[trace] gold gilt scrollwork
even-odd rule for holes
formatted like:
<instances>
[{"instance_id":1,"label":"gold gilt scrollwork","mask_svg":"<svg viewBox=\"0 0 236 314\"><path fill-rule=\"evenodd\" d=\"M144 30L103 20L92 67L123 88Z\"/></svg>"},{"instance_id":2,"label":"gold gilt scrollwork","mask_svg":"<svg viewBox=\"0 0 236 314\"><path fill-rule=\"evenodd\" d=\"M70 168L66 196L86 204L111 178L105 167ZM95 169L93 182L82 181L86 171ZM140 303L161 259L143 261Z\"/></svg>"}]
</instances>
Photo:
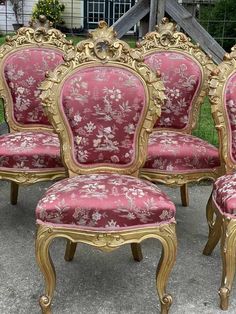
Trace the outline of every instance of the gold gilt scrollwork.
<instances>
[{"instance_id":1,"label":"gold gilt scrollwork","mask_svg":"<svg viewBox=\"0 0 236 314\"><path fill-rule=\"evenodd\" d=\"M55 270L49 251L50 246L53 240L57 238L64 238L74 243L84 243L95 247L103 251L108 252L120 247L121 245L139 243L144 240L150 238L154 238L160 240L163 248L162 255L157 268L156 279L156 286L161 305L161 314L167 314L172 303L172 296L166 293L166 284L176 258L176 249L177 243L175 229L175 223L171 223L155 227L150 227L106 233L107 232L102 232L87 230L77 230L74 228L52 227L44 225L39 225L38 228L36 246L36 253L37 261L41 270L44 275L46 285L45 290L45 294L40 297L40 305L43 313L51 314L51 305L56 283L56 275Z\"/></svg>"},{"instance_id":2,"label":"gold gilt scrollwork","mask_svg":"<svg viewBox=\"0 0 236 314\"><path fill-rule=\"evenodd\" d=\"M231 127L229 121L228 114L225 107L225 99L224 101L225 93L225 88L229 78L232 74L236 72L236 47L234 46L231 53L225 55L222 63L211 73L211 77L209 81L210 88L209 91L209 98L212 105L211 107L212 113L218 133L219 141L219 149L221 157L222 164L224 167L224 172L230 173L236 169L236 163L232 156L231 151L232 147L231 138Z\"/></svg>"},{"instance_id":3,"label":"gold gilt scrollwork","mask_svg":"<svg viewBox=\"0 0 236 314\"><path fill-rule=\"evenodd\" d=\"M141 54L129 48L128 44L116 38L114 30L108 27L106 23L102 21L97 29L91 32L89 39L82 41L76 46L76 51L75 55L68 58L65 63L60 66L53 72L48 75L46 80L41 85L41 95L42 103L45 108L48 115L49 119L57 133L60 134L64 159L71 175L78 173L90 173L103 171L107 171L112 169L119 173L136 175L140 167L144 162L146 154L146 150L148 135L151 131L156 120L160 116L161 106L165 98L163 84L159 76L152 72L148 66L143 63ZM115 67L119 66L128 69L146 83L147 93L150 105L146 114L143 128L140 130L140 134L138 139L139 149L138 159L130 167L124 168L113 168L113 166L81 168L75 163L70 151L70 139L66 130L67 125L63 120L56 101L59 97L59 93L60 83L71 73L80 67L90 67L94 65L109 64Z\"/></svg>"}]
</instances>

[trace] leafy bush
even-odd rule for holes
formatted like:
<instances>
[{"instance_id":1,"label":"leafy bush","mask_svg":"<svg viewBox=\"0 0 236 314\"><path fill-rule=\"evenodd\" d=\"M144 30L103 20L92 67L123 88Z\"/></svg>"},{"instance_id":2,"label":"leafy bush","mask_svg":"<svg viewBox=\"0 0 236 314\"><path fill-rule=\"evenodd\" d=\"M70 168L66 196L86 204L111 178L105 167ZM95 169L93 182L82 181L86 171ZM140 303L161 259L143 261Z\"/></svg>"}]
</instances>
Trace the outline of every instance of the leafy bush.
<instances>
[{"instance_id":1,"label":"leafy bush","mask_svg":"<svg viewBox=\"0 0 236 314\"><path fill-rule=\"evenodd\" d=\"M39 0L36 4L33 10L33 18L34 18L38 19L40 15L45 15L47 19L55 24L63 24L62 13L65 9L65 6L58 1L60 0Z\"/></svg>"}]
</instances>

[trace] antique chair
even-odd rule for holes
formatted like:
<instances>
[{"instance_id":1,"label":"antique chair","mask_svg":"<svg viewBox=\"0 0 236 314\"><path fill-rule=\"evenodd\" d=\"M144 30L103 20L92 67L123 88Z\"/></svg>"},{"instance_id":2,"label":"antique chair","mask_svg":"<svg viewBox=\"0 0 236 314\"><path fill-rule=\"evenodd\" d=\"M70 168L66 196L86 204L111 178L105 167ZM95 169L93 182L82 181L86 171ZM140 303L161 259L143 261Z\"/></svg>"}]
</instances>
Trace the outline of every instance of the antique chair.
<instances>
[{"instance_id":1,"label":"antique chair","mask_svg":"<svg viewBox=\"0 0 236 314\"><path fill-rule=\"evenodd\" d=\"M37 205L36 213L38 229L36 239L36 253L37 261L45 278L46 288L45 294L39 299L43 313L51 313L51 304L56 282L55 270L49 252L50 243L56 238L67 238L66 261L72 260L78 242L89 244L103 251L111 251L125 244L131 244L134 259L140 261L142 257L139 243L146 238L155 238L161 241L163 249L157 272L157 289L161 304L161 313L167 313L172 301L171 295L166 294L167 279L174 264L176 253L175 216L175 206L161 190L150 182L138 178L138 172L145 159L148 136L156 119L160 114L160 106L164 98L163 85L159 78L142 62L141 54L130 49L126 43L115 38L115 32L104 22L99 22L99 28L91 33L91 38L80 42L77 47L77 53L71 60L57 68L41 85L42 91L41 97L51 122L60 138L63 159L69 174L69 178L61 180L49 188Z\"/></svg>"},{"instance_id":2,"label":"antique chair","mask_svg":"<svg viewBox=\"0 0 236 314\"><path fill-rule=\"evenodd\" d=\"M18 184L29 184L45 180L50 180L61 177L65 177L65 172L64 167L60 159L60 154L59 141L57 135L53 133L53 130L43 110L39 96L38 86L45 77L46 72L53 69L58 65L62 63L64 54L69 54L73 49L72 43L66 40L64 35L59 31L51 28L45 17L41 16L39 21L32 22L31 27L22 27L16 34L6 38L6 42L0 46L0 96L4 99L5 115L9 128L10 133L6 134L0 136L0 179L11 181L11 204L17 204Z\"/></svg>"},{"instance_id":3,"label":"antique chair","mask_svg":"<svg viewBox=\"0 0 236 314\"><path fill-rule=\"evenodd\" d=\"M236 46L234 46L231 53L225 55L224 60L212 74L210 82L210 89L209 93L212 106L212 111L216 126L218 130L220 143L220 152L222 161L226 174L217 179L213 187L213 191L208 203L207 210L207 217L209 228L209 236L208 241L203 252L206 255L210 255L221 238L221 251L223 267L221 287L219 291L220 299L220 307L225 311L228 307L229 299L236 267L236 172L235 174L236 166Z\"/></svg>"},{"instance_id":4,"label":"antique chair","mask_svg":"<svg viewBox=\"0 0 236 314\"><path fill-rule=\"evenodd\" d=\"M191 134L198 122L199 110L207 91L207 82L210 72L214 67L212 60L200 49L198 45L191 43L190 39L184 34L176 30L176 25L169 22L167 18L164 18L159 26L156 27L156 31L148 33L141 42L138 43L138 50L144 55L145 61L153 70L160 72L166 89L166 94L167 98L163 107L160 119L156 122L154 131L150 136L149 140L147 160L141 172L142 177L155 182L161 182L170 185L180 186L182 202L183 206L188 206L189 201L188 196L187 183L199 181L203 179L214 179L219 176L220 168L220 162L217 148L205 141Z\"/></svg>"}]
</instances>

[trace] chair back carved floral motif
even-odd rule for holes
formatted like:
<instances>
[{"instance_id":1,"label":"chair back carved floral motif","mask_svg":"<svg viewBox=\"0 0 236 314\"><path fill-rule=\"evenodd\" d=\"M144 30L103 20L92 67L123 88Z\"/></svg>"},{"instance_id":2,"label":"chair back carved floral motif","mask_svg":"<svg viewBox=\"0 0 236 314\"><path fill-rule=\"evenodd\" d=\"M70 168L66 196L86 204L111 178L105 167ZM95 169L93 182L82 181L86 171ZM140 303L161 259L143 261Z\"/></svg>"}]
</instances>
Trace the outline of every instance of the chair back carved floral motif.
<instances>
[{"instance_id":1,"label":"chair back carved floral motif","mask_svg":"<svg viewBox=\"0 0 236 314\"><path fill-rule=\"evenodd\" d=\"M46 20L39 23L31 23L32 27L23 27L19 29L16 35L8 36L5 43L0 48L0 71L1 75L0 86L0 92L1 96L4 100L6 117L8 123L11 131L16 131L40 129L45 130L52 129L42 107L39 97L39 85L45 78L46 72L52 70L57 66L63 62L63 55L68 54L73 50L73 46L71 42L66 40L64 34L57 30L49 27Z\"/></svg>"},{"instance_id":2,"label":"chair back carved floral motif","mask_svg":"<svg viewBox=\"0 0 236 314\"><path fill-rule=\"evenodd\" d=\"M99 28L91 33L91 38L83 41L78 44L73 58L68 58L66 63L58 67L41 85L42 92L41 98L50 119L61 140L64 161L69 170L69 175L109 171L117 172L121 174L136 174L145 160L148 135L151 131L155 121L160 114L160 108L164 98L164 87L159 77L152 73L148 67L143 63L141 54L132 49L124 42L116 39L114 30L107 27L106 22L99 22Z\"/></svg>"},{"instance_id":3,"label":"chair back carved floral motif","mask_svg":"<svg viewBox=\"0 0 236 314\"><path fill-rule=\"evenodd\" d=\"M148 33L141 42L137 43L138 48L144 56L145 62L154 70L160 73L166 89L166 99L163 107L161 116L155 125L155 128L162 128L190 133L196 126L199 114L199 110L207 91L207 80L211 71L214 67L212 60L200 49L198 45L193 44L186 35L176 30L176 25L169 22L167 18L164 18L159 26L156 27L156 31Z\"/></svg>"},{"instance_id":4,"label":"chair back carved floral motif","mask_svg":"<svg viewBox=\"0 0 236 314\"><path fill-rule=\"evenodd\" d=\"M222 63L212 72L210 82L210 86L209 97L212 104L212 112L216 127L218 131L219 135L220 148L221 158L223 163L225 167L226 172L230 173L236 169L236 46L234 46L231 53L225 55Z\"/></svg>"}]
</instances>

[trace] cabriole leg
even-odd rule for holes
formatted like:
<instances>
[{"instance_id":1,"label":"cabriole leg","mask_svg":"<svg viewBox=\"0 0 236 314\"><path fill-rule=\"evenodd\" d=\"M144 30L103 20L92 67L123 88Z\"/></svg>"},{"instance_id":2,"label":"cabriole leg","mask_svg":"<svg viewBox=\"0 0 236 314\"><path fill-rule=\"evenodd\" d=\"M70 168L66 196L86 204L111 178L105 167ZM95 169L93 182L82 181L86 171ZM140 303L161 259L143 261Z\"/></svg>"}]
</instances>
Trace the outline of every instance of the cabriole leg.
<instances>
[{"instance_id":1,"label":"cabriole leg","mask_svg":"<svg viewBox=\"0 0 236 314\"><path fill-rule=\"evenodd\" d=\"M10 200L12 205L16 205L17 204L18 196L19 185L15 182L12 181L11 184L10 196Z\"/></svg>"},{"instance_id":2,"label":"cabriole leg","mask_svg":"<svg viewBox=\"0 0 236 314\"><path fill-rule=\"evenodd\" d=\"M134 260L139 262L142 261L143 258L141 244L139 243L133 243L132 242L131 247L133 258Z\"/></svg>"},{"instance_id":3,"label":"cabriole leg","mask_svg":"<svg viewBox=\"0 0 236 314\"><path fill-rule=\"evenodd\" d=\"M64 258L67 261L72 261L74 257L76 251L77 243L75 243L69 240L67 240L66 249L66 250Z\"/></svg>"},{"instance_id":4,"label":"cabriole leg","mask_svg":"<svg viewBox=\"0 0 236 314\"><path fill-rule=\"evenodd\" d=\"M222 220L221 216L217 216L215 221L211 229L210 227L209 230L208 240L204 249L203 252L204 255L210 255L218 243L220 239L221 235L221 232Z\"/></svg>"},{"instance_id":5,"label":"cabriole leg","mask_svg":"<svg viewBox=\"0 0 236 314\"><path fill-rule=\"evenodd\" d=\"M221 288L219 289L220 301L220 306L222 310L228 310L230 292L231 292L233 280L235 275L236 263L236 221L232 220L229 221L223 218L223 227L221 245L221 252L223 268L222 277Z\"/></svg>"},{"instance_id":6,"label":"cabriole leg","mask_svg":"<svg viewBox=\"0 0 236 314\"><path fill-rule=\"evenodd\" d=\"M168 314L170 307L172 303L172 299L171 295L166 293L166 288L169 276L171 272L175 262L176 258L177 246L177 242L175 230L175 225L170 226L172 228L171 233L168 231L163 233L162 237L159 238L162 244L162 255L159 262L157 269L156 280L157 290L159 297L161 305L161 314Z\"/></svg>"},{"instance_id":7,"label":"cabriole leg","mask_svg":"<svg viewBox=\"0 0 236 314\"><path fill-rule=\"evenodd\" d=\"M181 196L182 206L186 207L189 206L189 197L188 190L188 186L187 184L183 184L185 185L180 186L180 190Z\"/></svg>"},{"instance_id":8,"label":"cabriole leg","mask_svg":"<svg viewBox=\"0 0 236 314\"><path fill-rule=\"evenodd\" d=\"M39 266L44 276L45 282L45 294L40 297L39 303L42 310L42 314L52 314L51 308L51 304L55 288L56 282L56 275L53 263L51 259L49 251L49 247L52 241L50 230L51 229L39 226L36 239L36 259Z\"/></svg>"}]
</instances>

